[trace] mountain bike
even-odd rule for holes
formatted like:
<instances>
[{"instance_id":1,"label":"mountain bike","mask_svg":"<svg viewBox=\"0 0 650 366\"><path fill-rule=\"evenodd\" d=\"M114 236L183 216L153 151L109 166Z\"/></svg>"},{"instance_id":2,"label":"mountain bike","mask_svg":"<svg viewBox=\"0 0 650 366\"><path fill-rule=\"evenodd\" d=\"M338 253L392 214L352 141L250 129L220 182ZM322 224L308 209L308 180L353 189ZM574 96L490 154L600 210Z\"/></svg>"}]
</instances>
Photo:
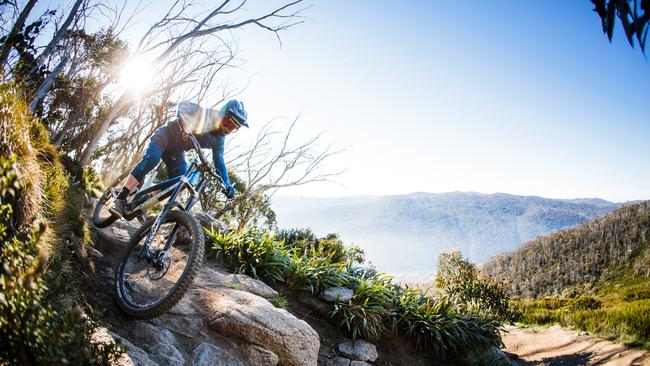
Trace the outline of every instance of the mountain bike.
<instances>
[{"instance_id":1,"label":"mountain bike","mask_svg":"<svg viewBox=\"0 0 650 366\"><path fill-rule=\"evenodd\" d=\"M204 235L201 225L188 213L198 200L206 182L206 176L216 178L222 193L225 193L225 185L219 174L214 171L202 153L199 143L193 135L188 134L200 160L193 160L185 174L162 182L135 193L127 204L124 218L130 221L136 218L141 218L154 206L164 200L168 199L157 216L147 219L131 238L124 254L115 270L115 294L119 306L125 313L136 318L146 319L155 317L167 311L179 301L188 289L202 264L204 253ZM93 223L101 228L111 224L119 218L107 210L119 193L120 189L110 188L100 198L93 213ZM181 194L184 190L190 193L184 206L181 202Z\"/></svg>"}]
</instances>

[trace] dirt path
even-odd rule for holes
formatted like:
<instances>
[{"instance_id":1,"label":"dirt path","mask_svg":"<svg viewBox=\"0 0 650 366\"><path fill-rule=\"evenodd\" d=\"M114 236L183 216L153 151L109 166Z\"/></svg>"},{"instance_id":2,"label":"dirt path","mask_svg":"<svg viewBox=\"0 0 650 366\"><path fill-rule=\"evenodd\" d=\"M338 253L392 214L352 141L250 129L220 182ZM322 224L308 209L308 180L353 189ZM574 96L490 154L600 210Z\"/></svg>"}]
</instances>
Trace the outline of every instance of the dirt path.
<instances>
[{"instance_id":1,"label":"dirt path","mask_svg":"<svg viewBox=\"0 0 650 366\"><path fill-rule=\"evenodd\" d=\"M588 335L584 331L580 333L564 329L559 326L554 326L542 329L521 329L507 325L506 329L507 333L503 334L503 340L505 344L505 351L517 355L523 365L605 365L612 366L635 365L650 365L650 355L647 351L629 348L623 345L604 340Z\"/></svg>"}]
</instances>

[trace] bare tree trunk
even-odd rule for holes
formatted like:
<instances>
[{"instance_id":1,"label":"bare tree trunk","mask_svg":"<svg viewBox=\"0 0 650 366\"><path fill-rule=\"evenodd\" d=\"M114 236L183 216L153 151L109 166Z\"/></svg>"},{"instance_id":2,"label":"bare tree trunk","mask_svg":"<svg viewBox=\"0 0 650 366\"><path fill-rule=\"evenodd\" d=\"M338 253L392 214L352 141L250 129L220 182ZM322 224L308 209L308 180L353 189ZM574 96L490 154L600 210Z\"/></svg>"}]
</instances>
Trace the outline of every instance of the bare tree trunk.
<instances>
[{"instance_id":1,"label":"bare tree trunk","mask_svg":"<svg viewBox=\"0 0 650 366\"><path fill-rule=\"evenodd\" d=\"M232 10L223 10L230 0L224 0L220 5L201 20L190 30L185 32L178 36L147 48L144 44L147 37L160 23L152 27L143 38L137 49L139 53L147 53L160 46L168 45L151 63L151 67L160 70L160 65L176 50L183 44L190 40L225 31L242 28L249 25L254 25L273 32L277 35L279 31L285 30L303 21L286 20L295 18L303 10L290 11L294 7L304 0L296 0L279 7L273 11L259 17L247 19L237 22L214 25L210 23L217 15L230 14L238 10L244 5L245 1ZM88 165L91 157L101 138L107 131L112 121L124 110L129 107L128 91L125 91L111 108L107 116L103 119L86 148L81 154L79 161L82 168ZM281 20L279 25L269 25L264 22ZM154 95L160 91L150 91L148 95ZM172 19L163 19L167 22ZM184 83L188 81L180 81Z\"/></svg>"},{"instance_id":2,"label":"bare tree trunk","mask_svg":"<svg viewBox=\"0 0 650 366\"><path fill-rule=\"evenodd\" d=\"M38 104L48 91L58 75L59 75L68 61L68 57L66 54L55 68L41 84L37 90L34 98L30 105L32 112L35 110Z\"/></svg>"},{"instance_id":3,"label":"bare tree trunk","mask_svg":"<svg viewBox=\"0 0 650 366\"><path fill-rule=\"evenodd\" d=\"M76 16L78 9L85 0L76 0L68 16L63 24L62 24L60 29L56 33L53 38L41 54L36 58L34 66L30 70L30 74L34 73L43 65L46 60L52 53L54 49L61 39Z\"/></svg>"},{"instance_id":4,"label":"bare tree trunk","mask_svg":"<svg viewBox=\"0 0 650 366\"><path fill-rule=\"evenodd\" d=\"M117 101L111 108L108 113L94 133L92 138L82 153L79 159L80 167L85 168L89 163L91 157L101 138L107 130L113 120L119 116L122 111L128 104L128 93L124 92Z\"/></svg>"},{"instance_id":5,"label":"bare tree trunk","mask_svg":"<svg viewBox=\"0 0 650 366\"><path fill-rule=\"evenodd\" d=\"M15 23L10 32L7 36L0 52L0 73L3 73L5 63L7 62L13 43L11 39L20 32L28 16L35 4L36 4L37 0L30 0L24 7Z\"/></svg>"}]
</instances>

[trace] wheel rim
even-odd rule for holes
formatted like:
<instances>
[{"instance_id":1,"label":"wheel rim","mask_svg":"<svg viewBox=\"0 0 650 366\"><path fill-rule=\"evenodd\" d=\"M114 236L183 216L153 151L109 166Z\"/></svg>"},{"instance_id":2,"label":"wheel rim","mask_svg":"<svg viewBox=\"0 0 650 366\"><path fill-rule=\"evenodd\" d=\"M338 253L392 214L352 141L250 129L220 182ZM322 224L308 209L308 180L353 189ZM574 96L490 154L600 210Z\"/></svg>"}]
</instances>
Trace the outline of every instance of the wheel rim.
<instances>
[{"instance_id":1,"label":"wheel rim","mask_svg":"<svg viewBox=\"0 0 650 366\"><path fill-rule=\"evenodd\" d=\"M168 220L161 225L149 248L151 253L151 258L140 258L139 252L144 244L149 233L149 228L141 235L139 243L132 248L124 262L119 275L119 285L122 296L126 303L135 308L143 308L152 307L162 302L176 287L191 263L190 256L192 238L190 228L175 220ZM164 251L164 246L176 223L180 226L176 241L169 250Z\"/></svg>"}]
</instances>

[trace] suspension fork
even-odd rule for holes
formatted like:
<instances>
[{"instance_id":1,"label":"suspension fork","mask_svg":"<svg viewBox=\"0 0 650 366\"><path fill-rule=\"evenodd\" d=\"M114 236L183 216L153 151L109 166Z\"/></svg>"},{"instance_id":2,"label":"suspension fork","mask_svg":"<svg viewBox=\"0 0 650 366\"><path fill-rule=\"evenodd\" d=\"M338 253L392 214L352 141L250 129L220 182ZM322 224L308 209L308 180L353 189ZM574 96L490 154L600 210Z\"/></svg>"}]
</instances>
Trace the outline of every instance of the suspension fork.
<instances>
[{"instance_id":1,"label":"suspension fork","mask_svg":"<svg viewBox=\"0 0 650 366\"><path fill-rule=\"evenodd\" d=\"M205 178L201 178L196 188L188 181L183 182L183 184L187 184L189 188L192 192L186 206L181 208L186 212L189 212L190 210L196 203L200 197L200 193L205 185ZM169 250L175 241L177 236L180 229L180 225L178 222L174 227L164 246L165 251Z\"/></svg>"},{"instance_id":2,"label":"suspension fork","mask_svg":"<svg viewBox=\"0 0 650 366\"><path fill-rule=\"evenodd\" d=\"M145 242L139 253L140 258L151 258L151 252L149 248L160 226L163 222L171 208L176 205L176 199L184 187L187 182L187 178L183 176L172 193L167 202L164 206L161 212L157 217L153 224ZM165 246L165 250L169 250L168 245L171 246L168 238ZM172 233L177 232L178 223L176 225ZM174 237L177 235L173 235Z\"/></svg>"}]
</instances>

